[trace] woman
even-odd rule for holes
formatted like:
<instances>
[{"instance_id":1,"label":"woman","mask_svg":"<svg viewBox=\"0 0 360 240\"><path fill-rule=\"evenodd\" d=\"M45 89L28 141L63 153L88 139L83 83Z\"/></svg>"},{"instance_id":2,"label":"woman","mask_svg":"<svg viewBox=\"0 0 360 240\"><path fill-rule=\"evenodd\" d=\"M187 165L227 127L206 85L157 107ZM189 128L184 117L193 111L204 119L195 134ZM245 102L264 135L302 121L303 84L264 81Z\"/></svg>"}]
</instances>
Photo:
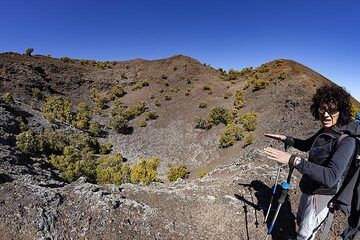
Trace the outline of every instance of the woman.
<instances>
[{"instance_id":1,"label":"woman","mask_svg":"<svg viewBox=\"0 0 360 240\"><path fill-rule=\"evenodd\" d=\"M311 111L313 116L322 123L322 128L313 136L305 140L302 140L288 136L273 134L265 134L265 136L281 141L302 151L309 151L309 157L307 160L291 154L268 147L264 149L268 158L283 164L288 164L296 169L303 174L299 184L302 193L297 214L297 223L299 227L297 234L297 239L314 239L316 232L328 213L327 203L335 194L339 186L339 182L346 174L349 168L350 161L354 156L356 148L356 142L354 138L349 136L341 137L341 141L337 141L342 134L353 135L360 132L355 123L351 121L351 111L350 96L343 88L336 86L332 87L326 86L318 88L312 100Z\"/></svg>"}]
</instances>

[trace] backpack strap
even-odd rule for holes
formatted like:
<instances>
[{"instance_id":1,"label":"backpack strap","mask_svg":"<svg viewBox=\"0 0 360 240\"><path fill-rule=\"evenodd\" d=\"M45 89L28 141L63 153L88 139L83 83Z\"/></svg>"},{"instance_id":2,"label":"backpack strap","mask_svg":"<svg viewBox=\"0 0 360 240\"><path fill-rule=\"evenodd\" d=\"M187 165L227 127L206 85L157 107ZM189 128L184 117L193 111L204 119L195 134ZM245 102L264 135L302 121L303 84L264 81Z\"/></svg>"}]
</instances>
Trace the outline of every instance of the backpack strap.
<instances>
[{"instance_id":1,"label":"backpack strap","mask_svg":"<svg viewBox=\"0 0 360 240\"><path fill-rule=\"evenodd\" d=\"M327 239L333 219L334 209L329 209L329 211L324 221L325 221L325 225L322 231L320 238L320 240L327 240ZM345 137L350 136L347 134L342 134L336 139L336 143L335 148L336 150L339 144ZM337 190L338 192L342 184L342 180L341 178L337 184ZM330 203L331 205L331 202Z\"/></svg>"}]
</instances>

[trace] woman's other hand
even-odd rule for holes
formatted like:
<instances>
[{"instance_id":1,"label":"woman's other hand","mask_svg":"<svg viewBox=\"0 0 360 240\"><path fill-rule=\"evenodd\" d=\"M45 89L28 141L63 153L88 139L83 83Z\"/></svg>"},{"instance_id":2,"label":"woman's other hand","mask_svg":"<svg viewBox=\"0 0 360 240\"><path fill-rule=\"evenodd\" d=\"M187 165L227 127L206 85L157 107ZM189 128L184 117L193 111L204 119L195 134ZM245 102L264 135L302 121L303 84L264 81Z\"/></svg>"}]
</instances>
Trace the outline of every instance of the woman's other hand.
<instances>
[{"instance_id":1,"label":"woman's other hand","mask_svg":"<svg viewBox=\"0 0 360 240\"><path fill-rule=\"evenodd\" d=\"M284 164L288 164L291 156L291 154L286 152L269 147L265 147L267 148L264 148L264 151L267 156L268 159L274 160L280 163Z\"/></svg>"}]
</instances>

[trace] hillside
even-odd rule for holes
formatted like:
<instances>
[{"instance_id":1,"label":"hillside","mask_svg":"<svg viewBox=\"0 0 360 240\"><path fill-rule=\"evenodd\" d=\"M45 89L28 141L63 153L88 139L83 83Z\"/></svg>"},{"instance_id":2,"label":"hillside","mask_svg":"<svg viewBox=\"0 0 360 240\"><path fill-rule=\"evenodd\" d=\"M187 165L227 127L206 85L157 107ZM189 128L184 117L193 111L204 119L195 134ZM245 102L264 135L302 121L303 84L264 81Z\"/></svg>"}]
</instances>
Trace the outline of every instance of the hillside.
<instances>
[{"instance_id":1,"label":"hillside","mask_svg":"<svg viewBox=\"0 0 360 240\"><path fill-rule=\"evenodd\" d=\"M276 167L274 163L267 160L261 154L263 147L270 145L281 148L281 144L262 138L264 132L281 133L305 138L317 131L319 124L312 119L309 109L311 98L318 86L334 83L310 69L294 61L282 59L269 62L255 68L227 72L215 69L192 58L180 55L153 61L138 59L126 61L101 62L63 58L57 59L40 55L30 56L4 52L0 57L0 92L2 96L9 92L13 99L7 98L0 100L1 161L0 166L0 231L5 239L70 239L75 238L96 239L262 239L266 234L266 227L261 225ZM44 146L36 150L37 144L26 147L27 153L16 142L16 136L25 132L24 127L35 136L48 137L42 133L46 130L63 132L52 139L54 145L69 141L81 151L82 160L87 159L96 165L101 157L110 153L92 152L90 158L86 148L108 144L112 145L111 154L120 153L123 162L132 166L140 159L157 156L160 161L157 173L159 183L152 183L146 186L122 180L122 184L106 184L95 178L74 162L65 167L61 161L74 161L60 156L64 148L46 151ZM220 106L230 112L224 120L245 126L242 120L246 114L255 113L255 129L243 129L243 139L223 148L219 146L219 139L227 127L223 123L213 124L208 130L195 128L200 118L206 121L213 109ZM299 175L294 174L294 187L289 200L281 213L279 225L273 234L273 240L292 233L296 208L299 193L296 185ZM52 109L58 102L48 102L50 98L56 96L68 100L67 116L58 115L51 120L44 109ZM169 162L175 166L184 164L190 176L186 179L170 182L166 176ZM80 115L78 103L88 103L89 116ZM332 234L338 234L344 221L339 215ZM88 125L89 117L91 123L98 123L99 133L94 132ZM119 130L119 119L123 120L126 113L128 125ZM87 135L97 140L79 137ZM250 135L256 138L246 143ZM200 171L207 175L199 179ZM354 105L360 105L354 98Z\"/></svg>"}]
</instances>

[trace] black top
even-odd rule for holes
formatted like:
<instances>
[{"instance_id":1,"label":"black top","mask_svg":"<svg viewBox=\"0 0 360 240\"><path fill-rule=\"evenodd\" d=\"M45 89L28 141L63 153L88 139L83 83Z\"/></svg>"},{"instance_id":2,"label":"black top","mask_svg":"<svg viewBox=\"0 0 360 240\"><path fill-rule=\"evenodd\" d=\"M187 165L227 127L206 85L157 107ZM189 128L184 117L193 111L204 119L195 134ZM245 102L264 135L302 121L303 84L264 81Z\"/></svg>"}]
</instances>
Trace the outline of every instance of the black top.
<instances>
[{"instance_id":1,"label":"black top","mask_svg":"<svg viewBox=\"0 0 360 240\"><path fill-rule=\"evenodd\" d=\"M321 128L315 135L305 140L298 139L288 136L285 142L289 145L294 147L302 151L309 151L309 158L307 162L304 158L298 165L294 166L299 172L303 174L300 184L301 191L308 194L314 194L333 195L336 193L338 181L346 174L351 160L354 156L356 148L356 141L354 137L346 137L337 145L336 139L343 133L350 134L350 133L355 134L355 132L360 131L360 129L354 128L352 124L349 124L352 126L335 127L333 131L327 133Z\"/></svg>"}]
</instances>

